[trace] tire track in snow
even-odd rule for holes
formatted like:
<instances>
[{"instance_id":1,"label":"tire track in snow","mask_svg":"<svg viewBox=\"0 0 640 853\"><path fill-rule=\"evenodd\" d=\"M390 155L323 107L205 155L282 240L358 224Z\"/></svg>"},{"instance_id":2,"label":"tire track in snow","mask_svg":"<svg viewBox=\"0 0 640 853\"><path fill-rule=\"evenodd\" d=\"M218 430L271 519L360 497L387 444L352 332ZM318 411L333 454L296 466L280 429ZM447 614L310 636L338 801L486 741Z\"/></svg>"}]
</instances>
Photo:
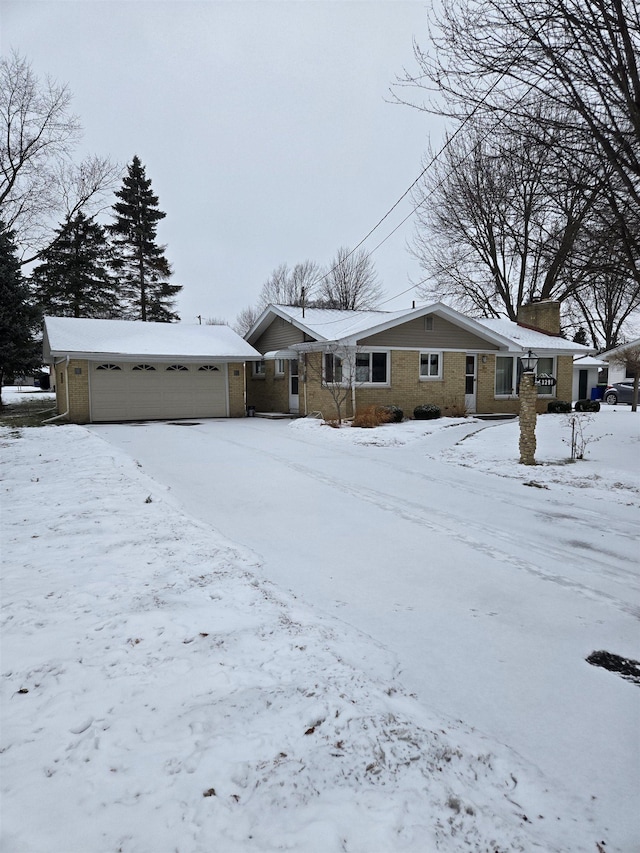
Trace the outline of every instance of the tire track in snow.
<instances>
[{"instance_id":1,"label":"tire track in snow","mask_svg":"<svg viewBox=\"0 0 640 853\"><path fill-rule=\"evenodd\" d=\"M604 574L615 581L623 574L630 574L623 569L619 572L612 570L610 564L596 558L591 553L577 566L573 551L554 544L553 549L538 540L525 541L498 528L488 528L486 524L480 524L464 518L464 530L459 517L432 506L426 507L405 499L401 500L383 492L328 475L301 463L297 463L282 454L262 448L262 452L286 467L344 493L373 505L402 519L426 528L440 535L451 534L456 540L493 559L516 568L538 578L578 592L586 597L605 602L640 620L640 607L574 579L544 569L527 559L490 545L486 542L487 534L493 539L499 539L517 549L524 548L545 557L554 565L561 560L563 565L571 565L579 571L592 573L600 577ZM225 442L246 449L245 444L224 438ZM441 478L437 481L449 488L452 484ZM483 534L481 539L473 535L469 530L475 530Z\"/></svg>"},{"instance_id":2,"label":"tire track in snow","mask_svg":"<svg viewBox=\"0 0 640 853\"><path fill-rule=\"evenodd\" d=\"M431 485L438 484L448 487L459 485L466 493L476 495L484 501L487 501L487 486L483 483L482 488L471 485L466 481L459 480L454 477L447 478L431 472L427 474L399 465L397 460L392 461L376 456L376 463L388 467L396 473L400 472L409 476L423 480ZM537 516L546 519L550 516L554 518L570 520L575 524L590 531L602 519L597 511L578 507L572 507L576 512L580 512L584 517L576 515L567 515L565 502L544 496L549 505L560 508L558 513L537 511ZM628 525L610 519L607 524L607 531L637 543L638 537L635 532L630 532ZM531 506L520 500L506 500L501 493L491 488L491 499L512 508L518 508L527 513L531 513ZM454 447L470 436L488 428L495 428L501 424L486 423L469 430L464 436L454 443ZM297 434L288 438L311 447L319 447L314 442L308 441ZM426 457L433 460L437 465L446 465L451 463L444 462L429 453L424 453ZM345 449L337 445L330 448L345 456L352 457ZM637 579L637 573L621 571L632 579ZM390 449L401 450L408 445Z\"/></svg>"}]
</instances>

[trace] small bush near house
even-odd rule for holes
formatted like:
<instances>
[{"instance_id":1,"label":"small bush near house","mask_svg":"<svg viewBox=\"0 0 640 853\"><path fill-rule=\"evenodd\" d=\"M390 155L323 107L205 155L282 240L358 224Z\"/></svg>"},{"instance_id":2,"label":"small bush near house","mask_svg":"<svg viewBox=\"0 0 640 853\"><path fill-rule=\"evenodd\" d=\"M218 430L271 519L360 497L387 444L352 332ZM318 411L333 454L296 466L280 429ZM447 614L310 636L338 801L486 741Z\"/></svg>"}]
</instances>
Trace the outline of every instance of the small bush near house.
<instances>
[{"instance_id":1,"label":"small bush near house","mask_svg":"<svg viewBox=\"0 0 640 853\"><path fill-rule=\"evenodd\" d=\"M467 412L465 406L457 402L452 402L444 405L443 410L446 417L461 418L467 416Z\"/></svg>"},{"instance_id":2,"label":"small bush near house","mask_svg":"<svg viewBox=\"0 0 640 853\"><path fill-rule=\"evenodd\" d=\"M600 411L600 402L596 400L594 401L587 399L584 399L576 401L575 406L575 412L596 412Z\"/></svg>"},{"instance_id":3,"label":"small bush near house","mask_svg":"<svg viewBox=\"0 0 640 853\"><path fill-rule=\"evenodd\" d=\"M424 420L436 419L441 417L441 411L439 407L433 404L423 404L415 407L413 414L415 419Z\"/></svg>"},{"instance_id":4,"label":"small bush near house","mask_svg":"<svg viewBox=\"0 0 640 853\"><path fill-rule=\"evenodd\" d=\"M560 400L552 400L548 402L547 411L549 413L559 413L566 414L572 412L572 407L571 402L564 401Z\"/></svg>"},{"instance_id":5,"label":"small bush near house","mask_svg":"<svg viewBox=\"0 0 640 853\"><path fill-rule=\"evenodd\" d=\"M362 410L357 412L352 421L352 426L360 428L371 428L376 427L382 424L391 422L394 418L391 407L385 407L372 405Z\"/></svg>"},{"instance_id":6,"label":"small bush near house","mask_svg":"<svg viewBox=\"0 0 640 853\"><path fill-rule=\"evenodd\" d=\"M404 415L403 410L398 407L393 405L379 407L381 410L388 413L390 417L388 422L398 423L402 422Z\"/></svg>"}]
</instances>

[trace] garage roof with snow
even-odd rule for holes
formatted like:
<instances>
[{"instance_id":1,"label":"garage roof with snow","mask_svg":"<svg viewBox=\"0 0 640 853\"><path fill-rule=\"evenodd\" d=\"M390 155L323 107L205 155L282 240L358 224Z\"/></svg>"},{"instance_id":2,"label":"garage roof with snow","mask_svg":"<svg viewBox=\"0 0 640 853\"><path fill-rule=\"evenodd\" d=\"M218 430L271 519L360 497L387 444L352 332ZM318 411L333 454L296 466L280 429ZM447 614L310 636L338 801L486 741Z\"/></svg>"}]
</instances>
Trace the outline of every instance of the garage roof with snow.
<instances>
[{"instance_id":1,"label":"garage roof with snow","mask_svg":"<svg viewBox=\"0 0 640 853\"><path fill-rule=\"evenodd\" d=\"M44 317L44 358L71 356L92 360L134 358L142 357L159 360L179 358L183 360L200 359L223 361L240 361L260 359L262 355L227 325L198 325L179 323L156 323L136 321L58 317Z\"/></svg>"}]
</instances>

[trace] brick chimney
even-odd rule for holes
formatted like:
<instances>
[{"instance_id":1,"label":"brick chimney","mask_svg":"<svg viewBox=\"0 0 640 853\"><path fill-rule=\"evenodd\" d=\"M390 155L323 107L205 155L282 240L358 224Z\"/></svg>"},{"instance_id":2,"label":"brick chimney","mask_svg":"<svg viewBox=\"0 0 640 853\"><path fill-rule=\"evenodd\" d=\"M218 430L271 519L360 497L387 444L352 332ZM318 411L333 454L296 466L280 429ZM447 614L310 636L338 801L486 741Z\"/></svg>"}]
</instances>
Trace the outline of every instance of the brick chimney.
<instances>
[{"instance_id":1,"label":"brick chimney","mask_svg":"<svg viewBox=\"0 0 640 853\"><path fill-rule=\"evenodd\" d=\"M560 322L560 303L557 301L546 299L520 306L518 312L517 321L519 325L549 334L559 336L561 331Z\"/></svg>"}]
</instances>

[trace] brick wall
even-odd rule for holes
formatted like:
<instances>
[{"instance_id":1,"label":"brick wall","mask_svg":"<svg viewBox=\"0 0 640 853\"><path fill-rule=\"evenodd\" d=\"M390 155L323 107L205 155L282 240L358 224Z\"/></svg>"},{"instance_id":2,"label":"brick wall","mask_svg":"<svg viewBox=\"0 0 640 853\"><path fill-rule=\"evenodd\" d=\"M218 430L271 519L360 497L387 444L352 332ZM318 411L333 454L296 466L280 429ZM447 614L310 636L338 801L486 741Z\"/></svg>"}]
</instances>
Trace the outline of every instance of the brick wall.
<instances>
[{"instance_id":1,"label":"brick wall","mask_svg":"<svg viewBox=\"0 0 640 853\"><path fill-rule=\"evenodd\" d=\"M285 375L276 376L275 372L276 364L275 360L265 360L265 376L253 376L253 362L247 362L247 405L256 407L256 411L289 412L289 381L288 376L289 362L285 360Z\"/></svg>"},{"instance_id":2,"label":"brick wall","mask_svg":"<svg viewBox=\"0 0 640 853\"><path fill-rule=\"evenodd\" d=\"M76 423L89 423L89 392L88 375L89 365L86 360L71 359L67 366L66 361L56 366L56 399L58 414L66 413L68 393L69 408L68 421Z\"/></svg>"},{"instance_id":3,"label":"brick wall","mask_svg":"<svg viewBox=\"0 0 640 853\"><path fill-rule=\"evenodd\" d=\"M520 414L520 398L506 399L496 399L494 394L495 384L495 355L487 355L487 362L482 365L482 359L478 358L477 409L479 413L507 413ZM554 397L546 396L538 398L536 408L538 413L546 413L548 402L552 399L572 401L573 357L569 355L556 357L556 375L557 383Z\"/></svg>"},{"instance_id":4,"label":"brick wall","mask_svg":"<svg viewBox=\"0 0 640 853\"><path fill-rule=\"evenodd\" d=\"M245 414L245 388L244 367L243 363L230 363L227 365L228 377L229 399L229 417L243 417Z\"/></svg>"}]
</instances>

